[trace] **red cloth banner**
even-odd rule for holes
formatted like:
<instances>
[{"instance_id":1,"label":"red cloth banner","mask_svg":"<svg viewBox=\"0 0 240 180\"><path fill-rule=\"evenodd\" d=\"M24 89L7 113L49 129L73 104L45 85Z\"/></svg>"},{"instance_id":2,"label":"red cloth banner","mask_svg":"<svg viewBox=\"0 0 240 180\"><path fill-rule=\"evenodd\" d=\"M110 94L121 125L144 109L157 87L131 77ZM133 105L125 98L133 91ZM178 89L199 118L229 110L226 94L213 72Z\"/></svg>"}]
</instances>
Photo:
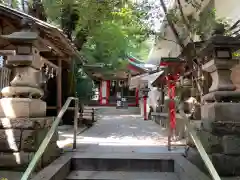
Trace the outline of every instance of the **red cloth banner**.
<instances>
[{"instance_id":1,"label":"red cloth banner","mask_svg":"<svg viewBox=\"0 0 240 180\"><path fill-rule=\"evenodd\" d=\"M169 103L169 108L170 128L173 130L177 129L176 128L176 116L175 103L174 99L175 97L176 83L177 79L178 81L179 75L169 75L165 77L167 78L166 79L168 86L168 94L170 102Z\"/></svg>"}]
</instances>

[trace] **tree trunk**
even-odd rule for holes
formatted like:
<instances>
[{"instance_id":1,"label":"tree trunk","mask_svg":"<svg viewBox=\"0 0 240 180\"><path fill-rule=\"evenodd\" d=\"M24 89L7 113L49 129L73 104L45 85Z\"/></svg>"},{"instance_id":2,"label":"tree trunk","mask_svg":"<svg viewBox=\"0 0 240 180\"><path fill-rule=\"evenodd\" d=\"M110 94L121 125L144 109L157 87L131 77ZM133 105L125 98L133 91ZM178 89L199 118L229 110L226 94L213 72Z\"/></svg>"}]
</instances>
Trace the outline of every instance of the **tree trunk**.
<instances>
[{"instance_id":1,"label":"tree trunk","mask_svg":"<svg viewBox=\"0 0 240 180\"><path fill-rule=\"evenodd\" d=\"M180 1L181 0L177 0L178 5L179 7L180 13L182 20L188 31L190 40L193 45L193 47L192 51L194 54L192 57L192 53L190 53L191 55L188 57L186 58L193 60L194 60L197 54L197 51L194 44L194 41L191 36L191 27L189 23L184 14L182 5ZM200 78L195 75L193 73L192 75L196 84L197 88L200 93L200 100L203 94L203 89L202 89L200 84L198 80L196 79ZM194 68L194 65L196 69L200 69L202 68L198 64L193 61L193 63L191 63L192 67L190 68Z\"/></svg>"},{"instance_id":2,"label":"tree trunk","mask_svg":"<svg viewBox=\"0 0 240 180\"><path fill-rule=\"evenodd\" d=\"M160 0L161 4L161 5L163 8L163 10L166 16L166 18L171 29L177 41L177 43L182 47L180 48L184 48L184 45L178 33L176 28L173 23L171 19L169 18L166 6L164 0Z\"/></svg>"},{"instance_id":3,"label":"tree trunk","mask_svg":"<svg viewBox=\"0 0 240 180\"><path fill-rule=\"evenodd\" d=\"M25 0L21 0L22 11L26 13L26 9L25 7L26 3L25 5Z\"/></svg>"},{"instance_id":4,"label":"tree trunk","mask_svg":"<svg viewBox=\"0 0 240 180\"><path fill-rule=\"evenodd\" d=\"M188 22L188 21L185 16L183 10L182 4L181 4L180 0L177 0L178 6L179 6L180 14L182 18L183 22L187 28L189 32L189 34L191 30L190 25Z\"/></svg>"},{"instance_id":5,"label":"tree trunk","mask_svg":"<svg viewBox=\"0 0 240 180\"><path fill-rule=\"evenodd\" d=\"M41 0L33 0L32 5L31 7L29 4L29 14L43 21L47 21L47 17L45 12L43 4Z\"/></svg>"}]
</instances>

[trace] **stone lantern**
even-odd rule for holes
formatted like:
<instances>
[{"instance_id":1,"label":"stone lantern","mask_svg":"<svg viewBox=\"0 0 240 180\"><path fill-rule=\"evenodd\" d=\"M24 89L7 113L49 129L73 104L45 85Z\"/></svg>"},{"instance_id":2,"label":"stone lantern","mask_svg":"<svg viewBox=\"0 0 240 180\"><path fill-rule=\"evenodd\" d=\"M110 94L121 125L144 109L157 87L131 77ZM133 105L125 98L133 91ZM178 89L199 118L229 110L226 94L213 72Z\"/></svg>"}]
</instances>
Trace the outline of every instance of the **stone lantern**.
<instances>
[{"instance_id":1,"label":"stone lantern","mask_svg":"<svg viewBox=\"0 0 240 180\"><path fill-rule=\"evenodd\" d=\"M151 90L147 87L143 88L140 89L142 95L143 101L143 112L144 120L148 120L147 109L147 104L148 92Z\"/></svg>"},{"instance_id":2,"label":"stone lantern","mask_svg":"<svg viewBox=\"0 0 240 180\"><path fill-rule=\"evenodd\" d=\"M1 92L3 97L0 101L0 161L5 163L0 164L0 169L2 165L4 168L24 170L31 160L34 154L38 149L42 141L45 137L54 120L54 117L46 117L46 102L42 101L41 98L44 94L42 89L40 88L41 78L41 74L40 69L43 64L41 61L38 49L34 46L34 42L39 38L37 33L27 29L7 35L2 35L3 38L9 41L15 48L16 54L6 56L6 64L12 71L13 78L9 86L3 88ZM59 156L60 151L56 143L58 139L58 135L56 131L47 148L37 166L37 169L42 168Z\"/></svg>"},{"instance_id":3,"label":"stone lantern","mask_svg":"<svg viewBox=\"0 0 240 180\"><path fill-rule=\"evenodd\" d=\"M16 55L11 55L7 56L6 62L6 66L12 69L14 79L10 82L10 86L3 88L1 92L3 97L5 97L0 100L2 105L4 104L0 110L0 116L3 117L15 118L18 117L37 117L46 115L46 103L40 99L43 95L43 91L40 87L41 75L40 69L42 65L39 52L33 45L34 41L37 40L38 35L36 32L26 31L25 30L18 32L14 32L13 34L1 36L16 46Z\"/></svg>"},{"instance_id":4,"label":"stone lantern","mask_svg":"<svg viewBox=\"0 0 240 180\"><path fill-rule=\"evenodd\" d=\"M238 60L232 58L232 53L240 48L240 41L236 38L217 35L208 40L200 55L208 61L202 66L204 71L210 73L212 80L212 84L209 89L209 93L203 96L201 110L202 128L198 133L205 149L210 156L215 167L220 175L240 175L240 168L239 164L240 156L240 140L239 136L240 128L240 92L235 91L236 88L231 81L231 68L238 63Z\"/></svg>"}]
</instances>

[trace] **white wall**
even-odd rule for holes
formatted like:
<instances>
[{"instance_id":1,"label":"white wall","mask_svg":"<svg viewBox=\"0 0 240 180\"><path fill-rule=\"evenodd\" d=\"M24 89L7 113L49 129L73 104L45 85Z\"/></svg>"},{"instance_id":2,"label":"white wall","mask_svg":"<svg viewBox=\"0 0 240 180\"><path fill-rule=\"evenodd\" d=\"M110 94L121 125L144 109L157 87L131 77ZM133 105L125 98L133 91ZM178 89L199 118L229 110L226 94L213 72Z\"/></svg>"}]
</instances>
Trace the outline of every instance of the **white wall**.
<instances>
[{"instance_id":1,"label":"white wall","mask_svg":"<svg viewBox=\"0 0 240 180\"><path fill-rule=\"evenodd\" d=\"M229 17L227 18L234 21L232 22L235 22L240 19L240 0L215 0L215 4L216 12L217 17L222 18L224 18Z\"/></svg>"},{"instance_id":2,"label":"white wall","mask_svg":"<svg viewBox=\"0 0 240 180\"><path fill-rule=\"evenodd\" d=\"M164 34L164 38L170 40L170 41L163 40L157 40L154 47L153 45L153 49L149 57L150 62L154 61L154 59L168 56L169 55L173 57L177 56L180 54L181 50L180 46L179 46L175 43L171 41L176 41L175 37L171 30L169 26L165 27L166 26L162 25L162 32L166 32ZM234 23L240 19L240 0L214 0L215 7L216 11L216 14L218 18L226 18L233 21L231 22ZM201 11L197 12L196 11L196 10L189 5L185 3L184 4L185 0L182 0L183 10L185 14L190 14L194 12L194 16L197 18L199 13L203 10L210 1L211 0L204 0L202 3ZM183 43L187 44L190 40L187 40ZM198 40L198 36L194 37L195 40ZM181 29L178 28L178 32L181 32ZM202 0L198 0L199 2ZM175 5L176 7L176 3L175 1Z\"/></svg>"}]
</instances>

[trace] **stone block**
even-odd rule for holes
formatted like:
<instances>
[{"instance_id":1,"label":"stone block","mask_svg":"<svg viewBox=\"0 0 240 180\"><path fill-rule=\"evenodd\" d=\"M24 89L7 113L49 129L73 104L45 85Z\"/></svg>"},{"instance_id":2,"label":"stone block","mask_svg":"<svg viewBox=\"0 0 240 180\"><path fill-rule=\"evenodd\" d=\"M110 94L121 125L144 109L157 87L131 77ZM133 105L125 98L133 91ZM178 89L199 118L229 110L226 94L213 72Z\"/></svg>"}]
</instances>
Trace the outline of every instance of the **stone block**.
<instances>
[{"instance_id":1,"label":"stone block","mask_svg":"<svg viewBox=\"0 0 240 180\"><path fill-rule=\"evenodd\" d=\"M46 102L43 101L39 99L21 98L3 98L1 99L0 100L0 117L16 118L21 117L42 117L46 116Z\"/></svg>"},{"instance_id":2,"label":"stone block","mask_svg":"<svg viewBox=\"0 0 240 180\"><path fill-rule=\"evenodd\" d=\"M34 153L19 152L11 153L1 152L0 155L0 168L8 168L12 170L20 170L25 171L27 167L34 155ZM40 159L36 167L36 169L39 169L41 166L41 159Z\"/></svg>"},{"instance_id":3,"label":"stone block","mask_svg":"<svg viewBox=\"0 0 240 180\"><path fill-rule=\"evenodd\" d=\"M227 59L217 59L217 58L209 61L202 66L203 70L209 72L212 78L212 84L210 88L209 87L209 92L218 91L224 91L224 90L228 91L232 91L236 89L236 88L233 84L230 77L231 75L231 71L230 69L238 62L235 60L230 61Z\"/></svg>"},{"instance_id":4,"label":"stone block","mask_svg":"<svg viewBox=\"0 0 240 180\"><path fill-rule=\"evenodd\" d=\"M201 120L191 120L190 123L193 128L196 132L201 130L201 126L202 122ZM186 141L187 145L191 147L195 147L195 144L189 133L187 133Z\"/></svg>"},{"instance_id":5,"label":"stone block","mask_svg":"<svg viewBox=\"0 0 240 180\"><path fill-rule=\"evenodd\" d=\"M21 135L21 130L11 129L0 129L0 151L3 152L14 152L19 151L20 147Z\"/></svg>"},{"instance_id":6,"label":"stone block","mask_svg":"<svg viewBox=\"0 0 240 180\"><path fill-rule=\"evenodd\" d=\"M213 164L220 176L239 176L240 174L240 156L233 156L221 154L212 154L212 162Z\"/></svg>"},{"instance_id":7,"label":"stone block","mask_svg":"<svg viewBox=\"0 0 240 180\"><path fill-rule=\"evenodd\" d=\"M198 129L197 134L199 138L202 143L203 146L207 153L221 153L222 151L222 138L218 136L216 136L212 134L209 132L201 130L199 130Z\"/></svg>"},{"instance_id":8,"label":"stone block","mask_svg":"<svg viewBox=\"0 0 240 180\"><path fill-rule=\"evenodd\" d=\"M42 166L44 167L46 166L59 157L61 153L61 149L59 148L58 147L56 143L54 142L52 143L50 143L47 147L42 157Z\"/></svg>"},{"instance_id":9,"label":"stone block","mask_svg":"<svg viewBox=\"0 0 240 180\"><path fill-rule=\"evenodd\" d=\"M214 134L223 135L235 135L240 136L240 122L233 122L229 121L231 122L213 122L211 126L211 130Z\"/></svg>"},{"instance_id":10,"label":"stone block","mask_svg":"<svg viewBox=\"0 0 240 180\"><path fill-rule=\"evenodd\" d=\"M22 86L7 86L9 87L5 87L1 90L2 96L6 98L7 96L8 98L15 97L13 98L18 97L27 98L38 97L42 97L44 94L43 90L39 88L34 87Z\"/></svg>"},{"instance_id":11,"label":"stone block","mask_svg":"<svg viewBox=\"0 0 240 180\"><path fill-rule=\"evenodd\" d=\"M41 72L38 70L34 68L30 67L16 67L13 71L13 77L14 77L12 81L10 82L11 86L24 86L35 87L39 87L39 84L41 80Z\"/></svg>"},{"instance_id":12,"label":"stone block","mask_svg":"<svg viewBox=\"0 0 240 180\"><path fill-rule=\"evenodd\" d=\"M31 54L33 55L29 54L31 55L11 55L7 56L7 60L6 63L8 66L17 65L22 66L20 65L30 66L34 68L39 69L42 67L43 63L41 60L41 58L39 54Z\"/></svg>"},{"instance_id":13,"label":"stone block","mask_svg":"<svg viewBox=\"0 0 240 180\"><path fill-rule=\"evenodd\" d=\"M233 155L240 155L240 137L239 137L232 135L225 135L227 136L223 136L222 142L223 150L224 154Z\"/></svg>"},{"instance_id":14,"label":"stone block","mask_svg":"<svg viewBox=\"0 0 240 180\"><path fill-rule=\"evenodd\" d=\"M207 94L202 97L202 103L204 104L206 102L211 102L209 103L216 102L236 102L238 103L240 99L240 92L238 91L214 91L216 92L211 92Z\"/></svg>"},{"instance_id":15,"label":"stone block","mask_svg":"<svg viewBox=\"0 0 240 180\"><path fill-rule=\"evenodd\" d=\"M21 150L28 152L32 152L37 151L40 145L46 136L49 129L47 128L43 129L33 130L24 130L22 134L21 143ZM58 138L58 134L59 133L55 132L50 142L51 143L57 142Z\"/></svg>"},{"instance_id":16,"label":"stone block","mask_svg":"<svg viewBox=\"0 0 240 180\"><path fill-rule=\"evenodd\" d=\"M221 121L223 122L228 121L239 122L240 120L240 103L221 103L217 102L219 103L210 103L204 104L201 108L201 116L203 121L212 121L210 122L217 121Z\"/></svg>"},{"instance_id":17,"label":"stone block","mask_svg":"<svg viewBox=\"0 0 240 180\"><path fill-rule=\"evenodd\" d=\"M206 131L211 132L212 134L221 136L228 135L240 135L240 122L224 121L226 122L218 121L211 121L206 120L202 121L202 129Z\"/></svg>"},{"instance_id":18,"label":"stone block","mask_svg":"<svg viewBox=\"0 0 240 180\"><path fill-rule=\"evenodd\" d=\"M22 134L21 143L21 147L20 147L22 151L27 152L33 152L37 151L38 147L36 141L37 131L31 130L23 130Z\"/></svg>"},{"instance_id":19,"label":"stone block","mask_svg":"<svg viewBox=\"0 0 240 180\"><path fill-rule=\"evenodd\" d=\"M232 70L231 77L231 79L233 83L236 87L236 90L239 91L240 91L240 77L239 79L240 75L240 64L237 65L233 67L235 68L230 69Z\"/></svg>"},{"instance_id":20,"label":"stone block","mask_svg":"<svg viewBox=\"0 0 240 180\"><path fill-rule=\"evenodd\" d=\"M46 136L49 130L50 129L43 129L39 130L35 133L37 133L36 136L36 142L39 146L43 140ZM56 131L53 135L52 140L51 138L50 142L57 142L58 140L58 132Z\"/></svg>"},{"instance_id":21,"label":"stone block","mask_svg":"<svg viewBox=\"0 0 240 180\"><path fill-rule=\"evenodd\" d=\"M56 117L42 117L38 118L0 118L0 129L12 128L15 129L41 129L51 127L52 124L55 118Z\"/></svg>"}]
</instances>

